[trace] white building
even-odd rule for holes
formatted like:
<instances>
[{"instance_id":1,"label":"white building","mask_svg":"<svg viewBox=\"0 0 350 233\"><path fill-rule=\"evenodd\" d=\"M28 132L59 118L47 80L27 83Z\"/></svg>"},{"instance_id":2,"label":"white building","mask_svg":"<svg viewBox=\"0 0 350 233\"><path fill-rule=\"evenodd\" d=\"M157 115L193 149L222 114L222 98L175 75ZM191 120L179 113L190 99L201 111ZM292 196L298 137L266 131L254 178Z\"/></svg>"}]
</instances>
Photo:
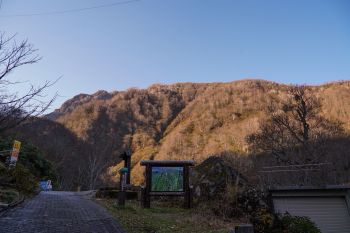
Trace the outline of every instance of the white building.
<instances>
[{"instance_id":1,"label":"white building","mask_svg":"<svg viewBox=\"0 0 350 233\"><path fill-rule=\"evenodd\" d=\"M283 213L287 212L292 215L297 216L306 216L316 223L323 233L350 233L350 186L334 186L316 187L281 187L270 190L273 203L273 208L276 213Z\"/></svg>"}]
</instances>

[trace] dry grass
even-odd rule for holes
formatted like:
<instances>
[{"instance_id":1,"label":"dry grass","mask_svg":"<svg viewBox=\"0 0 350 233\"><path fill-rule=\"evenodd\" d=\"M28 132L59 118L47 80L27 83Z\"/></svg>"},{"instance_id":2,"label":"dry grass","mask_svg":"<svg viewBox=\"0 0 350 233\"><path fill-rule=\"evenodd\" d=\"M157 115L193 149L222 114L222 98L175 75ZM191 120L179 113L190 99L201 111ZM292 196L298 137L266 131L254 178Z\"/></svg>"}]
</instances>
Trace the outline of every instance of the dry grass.
<instances>
[{"instance_id":1,"label":"dry grass","mask_svg":"<svg viewBox=\"0 0 350 233\"><path fill-rule=\"evenodd\" d=\"M195 208L190 210L177 207L171 206L163 202L156 201L152 202L152 208L148 209L144 209L140 207L140 203L136 201L128 201L124 207L121 207L116 204L116 200L108 199L96 199L96 201L107 209L113 215L118 219L126 232L135 233L172 233L176 232L187 233L205 232L210 233L226 233L236 225L240 221L233 219L229 221L225 221L215 216L209 212L203 209Z\"/></svg>"}]
</instances>

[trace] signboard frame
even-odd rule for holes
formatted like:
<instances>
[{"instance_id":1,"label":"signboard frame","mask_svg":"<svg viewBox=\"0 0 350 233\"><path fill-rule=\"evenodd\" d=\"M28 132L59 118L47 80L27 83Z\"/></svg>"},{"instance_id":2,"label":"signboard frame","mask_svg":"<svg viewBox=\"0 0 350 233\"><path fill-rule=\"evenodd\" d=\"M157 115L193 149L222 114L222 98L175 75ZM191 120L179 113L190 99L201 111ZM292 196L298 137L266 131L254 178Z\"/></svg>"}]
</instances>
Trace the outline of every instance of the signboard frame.
<instances>
[{"instance_id":1,"label":"signboard frame","mask_svg":"<svg viewBox=\"0 0 350 233\"><path fill-rule=\"evenodd\" d=\"M190 173L189 167L194 165L194 161L190 160L191 161L176 161L172 160L164 161L144 160L140 162L140 166L145 166L145 183L146 183L145 187L142 187L141 194L141 203L142 207L146 208L150 208L150 204L151 196L184 196L184 208L191 208L192 206L193 193L193 189L189 182L189 171ZM152 183L152 167L183 167L183 191L151 191Z\"/></svg>"}]
</instances>

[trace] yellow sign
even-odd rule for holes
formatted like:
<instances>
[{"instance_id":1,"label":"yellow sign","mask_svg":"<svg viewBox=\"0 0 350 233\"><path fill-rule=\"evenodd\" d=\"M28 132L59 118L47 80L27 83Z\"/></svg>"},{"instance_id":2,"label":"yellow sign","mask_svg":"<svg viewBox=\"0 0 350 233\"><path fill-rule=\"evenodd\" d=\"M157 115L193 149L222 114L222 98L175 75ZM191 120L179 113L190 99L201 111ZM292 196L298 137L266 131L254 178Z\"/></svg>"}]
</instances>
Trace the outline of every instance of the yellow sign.
<instances>
[{"instance_id":1,"label":"yellow sign","mask_svg":"<svg viewBox=\"0 0 350 233\"><path fill-rule=\"evenodd\" d=\"M13 150L15 150L19 151L21 146L21 142L16 140L14 141Z\"/></svg>"},{"instance_id":2,"label":"yellow sign","mask_svg":"<svg viewBox=\"0 0 350 233\"><path fill-rule=\"evenodd\" d=\"M16 140L14 142L13 149L11 155L11 157L10 162L15 164L17 161L21 145L21 142Z\"/></svg>"}]
</instances>

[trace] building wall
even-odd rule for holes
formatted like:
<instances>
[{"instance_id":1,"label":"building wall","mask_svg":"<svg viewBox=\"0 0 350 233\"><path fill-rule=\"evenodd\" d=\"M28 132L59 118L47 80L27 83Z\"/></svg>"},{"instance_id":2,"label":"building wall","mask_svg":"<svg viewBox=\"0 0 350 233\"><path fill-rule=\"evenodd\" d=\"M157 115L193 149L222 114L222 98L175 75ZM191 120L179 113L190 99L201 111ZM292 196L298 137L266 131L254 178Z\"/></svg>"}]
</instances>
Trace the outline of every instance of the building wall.
<instances>
[{"instance_id":1,"label":"building wall","mask_svg":"<svg viewBox=\"0 0 350 233\"><path fill-rule=\"evenodd\" d=\"M278 193L273 194L273 201L275 212L282 213L288 212L292 215L299 216L306 216L316 223L323 233L350 233L350 220L349 207L345 197L345 195L330 195L327 191L328 195L322 196L322 192L317 193L313 191L313 195L309 192L305 195L299 192L297 194L294 192L290 192L294 195L287 196L287 192L283 192L282 195L278 195Z\"/></svg>"}]
</instances>

